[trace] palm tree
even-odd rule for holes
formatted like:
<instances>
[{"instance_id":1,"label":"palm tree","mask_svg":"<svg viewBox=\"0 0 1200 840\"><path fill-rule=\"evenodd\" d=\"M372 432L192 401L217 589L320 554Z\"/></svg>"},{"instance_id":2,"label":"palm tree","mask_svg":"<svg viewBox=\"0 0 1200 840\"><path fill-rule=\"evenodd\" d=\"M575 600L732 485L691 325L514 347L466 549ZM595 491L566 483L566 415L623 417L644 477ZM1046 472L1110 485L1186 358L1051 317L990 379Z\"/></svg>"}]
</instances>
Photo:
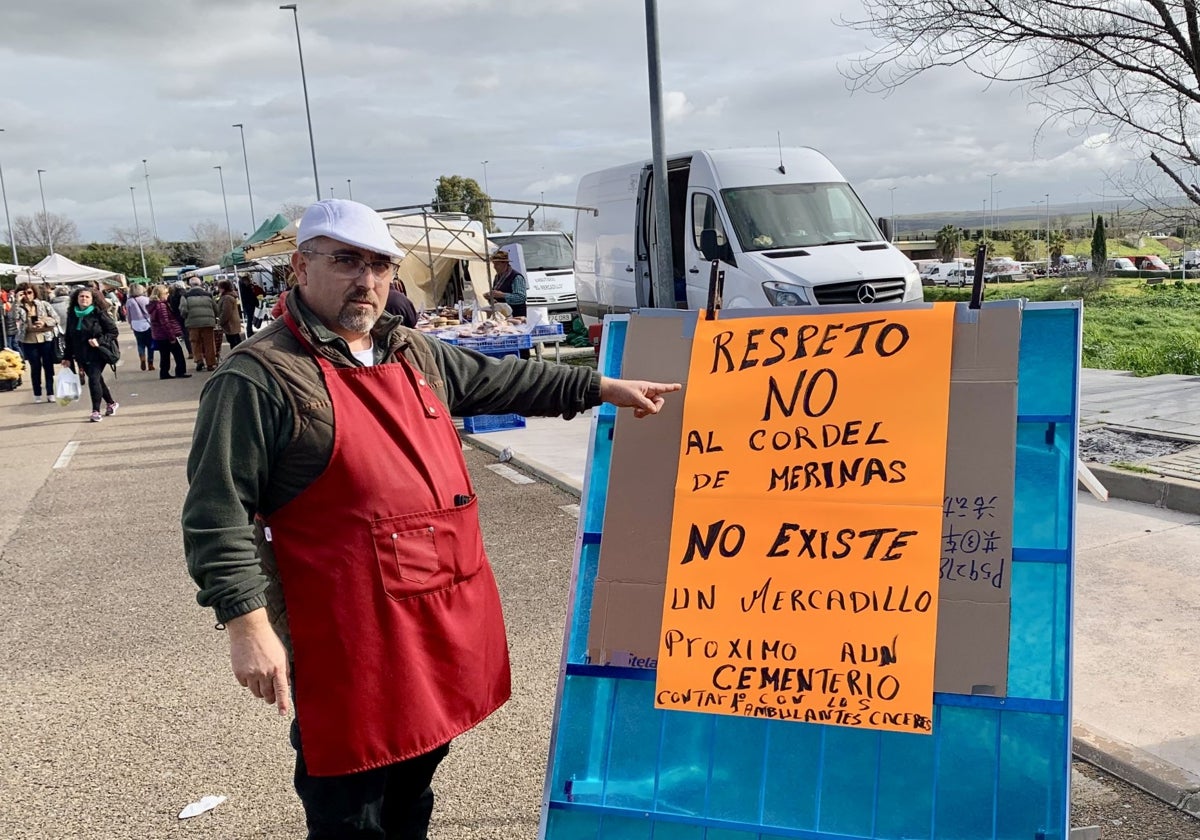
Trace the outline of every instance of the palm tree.
<instances>
[{"instance_id":1,"label":"palm tree","mask_svg":"<svg viewBox=\"0 0 1200 840\"><path fill-rule=\"evenodd\" d=\"M1028 231L1019 230L1013 232L1010 241L1014 257L1019 262L1025 262L1030 261L1033 241Z\"/></svg>"},{"instance_id":2,"label":"palm tree","mask_svg":"<svg viewBox=\"0 0 1200 840\"><path fill-rule=\"evenodd\" d=\"M1069 241L1065 233L1058 230L1050 232L1049 243L1051 265L1055 266L1059 265L1065 249Z\"/></svg>"},{"instance_id":3,"label":"palm tree","mask_svg":"<svg viewBox=\"0 0 1200 840\"><path fill-rule=\"evenodd\" d=\"M961 240L961 231L952 225L945 225L935 234L935 242L940 257L943 262L948 262L954 259L957 254Z\"/></svg>"}]
</instances>

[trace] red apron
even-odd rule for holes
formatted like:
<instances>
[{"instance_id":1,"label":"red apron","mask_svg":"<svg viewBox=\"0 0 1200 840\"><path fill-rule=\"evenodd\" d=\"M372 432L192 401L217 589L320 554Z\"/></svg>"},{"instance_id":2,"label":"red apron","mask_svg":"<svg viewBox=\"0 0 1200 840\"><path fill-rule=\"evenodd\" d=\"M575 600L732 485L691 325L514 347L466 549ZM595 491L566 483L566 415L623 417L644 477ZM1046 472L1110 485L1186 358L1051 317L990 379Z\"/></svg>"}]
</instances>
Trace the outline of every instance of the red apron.
<instances>
[{"instance_id":1,"label":"red apron","mask_svg":"<svg viewBox=\"0 0 1200 840\"><path fill-rule=\"evenodd\" d=\"M285 597L292 643L295 704L306 765L313 776L342 775L389 764L428 752L474 726L504 703L511 693L508 653L499 594L483 548L474 492L451 417L422 377L406 360L370 367L337 368L315 352L287 312L286 324L319 363L334 411L334 446L327 468L309 487L267 519Z\"/></svg>"}]
</instances>

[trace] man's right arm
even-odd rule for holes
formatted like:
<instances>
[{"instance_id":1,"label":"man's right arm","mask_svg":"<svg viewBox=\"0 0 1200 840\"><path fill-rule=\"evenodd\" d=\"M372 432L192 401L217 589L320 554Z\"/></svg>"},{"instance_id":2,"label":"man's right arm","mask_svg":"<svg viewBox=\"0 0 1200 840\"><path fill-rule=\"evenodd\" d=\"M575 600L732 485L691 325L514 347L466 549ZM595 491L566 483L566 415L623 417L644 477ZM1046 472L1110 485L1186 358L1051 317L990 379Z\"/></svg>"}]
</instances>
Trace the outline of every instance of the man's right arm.
<instances>
[{"instance_id":1,"label":"man's right arm","mask_svg":"<svg viewBox=\"0 0 1200 840\"><path fill-rule=\"evenodd\" d=\"M240 354L232 356L206 385L201 396L187 468L189 487L182 514L184 548L189 570L200 589L197 599L200 605L213 608L220 623L265 606L267 581L257 556L253 520L265 491L274 459L290 439L291 413L277 384L255 359Z\"/></svg>"}]
</instances>

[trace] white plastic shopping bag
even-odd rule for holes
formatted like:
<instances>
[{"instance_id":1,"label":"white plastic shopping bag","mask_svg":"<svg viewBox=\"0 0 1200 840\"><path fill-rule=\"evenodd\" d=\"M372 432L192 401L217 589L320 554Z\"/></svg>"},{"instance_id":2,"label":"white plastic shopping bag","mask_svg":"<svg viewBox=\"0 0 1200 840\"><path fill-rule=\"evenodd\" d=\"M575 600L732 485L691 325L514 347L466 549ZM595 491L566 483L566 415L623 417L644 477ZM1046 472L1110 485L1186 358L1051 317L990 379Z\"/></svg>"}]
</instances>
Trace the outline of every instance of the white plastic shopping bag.
<instances>
[{"instance_id":1,"label":"white plastic shopping bag","mask_svg":"<svg viewBox=\"0 0 1200 840\"><path fill-rule=\"evenodd\" d=\"M68 406L71 402L81 399L81 385L78 375L69 368L60 367L55 378L55 399L60 406Z\"/></svg>"}]
</instances>

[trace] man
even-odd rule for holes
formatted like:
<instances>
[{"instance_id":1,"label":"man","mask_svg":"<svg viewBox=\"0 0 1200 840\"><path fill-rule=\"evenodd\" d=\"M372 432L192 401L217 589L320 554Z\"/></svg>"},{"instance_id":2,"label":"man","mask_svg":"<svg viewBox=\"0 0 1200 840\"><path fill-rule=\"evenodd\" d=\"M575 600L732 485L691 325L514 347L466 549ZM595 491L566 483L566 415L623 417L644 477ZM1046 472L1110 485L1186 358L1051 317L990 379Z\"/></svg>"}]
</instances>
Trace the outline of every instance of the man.
<instances>
[{"instance_id":1,"label":"man","mask_svg":"<svg viewBox=\"0 0 1200 840\"><path fill-rule=\"evenodd\" d=\"M511 267L509 255L504 250L499 250L491 258L496 275L486 298L494 302L503 302L511 306L513 315L524 317L527 313L526 299L527 287L526 278Z\"/></svg>"},{"instance_id":2,"label":"man","mask_svg":"<svg viewBox=\"0 0 1200 840\"><path fill-rule=\"evenodd\" d=\"M258 295L248 273L239 273L238 278L238 292L241 302L244 319L244 333L247 338L254 334L254 318L258 303Z\"/></svg>"},{"instance_id":3,"label":"man","mask_svg":"<svg viewBox=\"0 0 1200 840\"><path fill-rule=\"evenodd\" d=\"M217 303L211 294L203 288L199 277L194 277L189 280L189 288L181 297L179 305L180 314L190 339L190 345L197 371L215 370L219 350L216 344L216 329L219 317Z\"/></svg>"},{"instance_id":4,"label":"man","mask_svg":"<svg viewBox=\"0 0 1200 840\"><path fill-rule=\"evenodd\" d=\"M241 311L241 302L238 294L234 289L233 282L227 279L223 279L218 282L218 289L220 293L218 308L219 312L218 323L232 350L243 340L243 325Z\"/></svg>"},{"instance_id":5,"label":"man","mask_svg":"<svg viewBox=\"0 0 1200 840\"><path fill-rule=\"evenodd\" d=\"M390 314L399 317L404 326L412 328L416 327L418 319L416 309L410 298L407 297L402 281L396 278L392 283L388 291L385 307L385 311Z\"/></svg>"},{"instance_id":6,"label":"man","mask_svg":"<svg viewBox=\"0 0 1200 840\"><path fill-rule=\"evenodd\" d=\"M312 205L301 220L291 264L298 282L287 297L283 316L240 344L202 392L188 471L190 485L182 516L185 552L203 606L211 606L229 634L232 669L239 683L286 715L294 692L295 786L306 810L309 838L425 838L434 799L429 783L451 740L494 712L510 696L507 646L496 584L483 551L474 493L450 414L511 413L572 415L603 400L634 409L636 417L657 413L672 385L602 378L594 370L493 359L428 339L382 311L400 251L377 213L353 201L329 199Z\"/></svg>"}]
</instances>

